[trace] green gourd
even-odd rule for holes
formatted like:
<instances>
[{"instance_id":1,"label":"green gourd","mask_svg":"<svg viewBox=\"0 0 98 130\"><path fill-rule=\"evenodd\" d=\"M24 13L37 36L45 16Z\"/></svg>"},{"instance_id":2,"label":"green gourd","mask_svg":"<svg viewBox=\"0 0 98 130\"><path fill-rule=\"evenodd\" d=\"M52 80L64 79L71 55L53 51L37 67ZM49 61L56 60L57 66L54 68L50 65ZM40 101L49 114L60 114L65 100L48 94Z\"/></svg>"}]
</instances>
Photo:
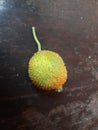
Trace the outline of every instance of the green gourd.
<instances>
[{"instance_id":1,"label":"green gourd","mask_svg":"<svg viewBox=\"0 0 98 130\"><path fill-rule=\"evenodd\" d=\"M35 27L32 27L32 31L34 39L38 46L38 52L37 52L30 58L28 66L28 73L30 78L32 82L36 87L40 89L49 91L50 90L57 90L59 92L63 90L63 87L62 87L65 82L66 82L67 78L67 70L63 60L59 54L53 51L47 50L43 50L41 49L41 45L38 39L35 31Z\"/></svg>"}]
</instances>

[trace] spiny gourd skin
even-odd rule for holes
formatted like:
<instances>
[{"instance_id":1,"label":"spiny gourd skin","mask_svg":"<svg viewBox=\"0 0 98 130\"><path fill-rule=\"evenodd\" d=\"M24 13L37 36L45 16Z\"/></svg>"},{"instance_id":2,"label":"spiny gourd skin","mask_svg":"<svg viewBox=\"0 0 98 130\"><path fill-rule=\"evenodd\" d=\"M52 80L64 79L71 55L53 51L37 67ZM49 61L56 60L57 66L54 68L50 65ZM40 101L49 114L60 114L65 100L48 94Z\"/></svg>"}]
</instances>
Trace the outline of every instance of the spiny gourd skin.
<instances>
[{"instance_id":1,"label":"spiny gourd skin","mask_svg":"<svg viewBox=\"0 0 98 130\"><path fill-rule=\"evenodd\" d=\"M41 50L43 51L39 51L34 54L34 56L32 56L29 62L28 69L28 73L30 78L35 85L39 88L45 90L56 90L60 89L65 82L66 82L67 78L67 71L63 61L61 57L55 52L46 50Z\"/></svg>"}]
</instances>

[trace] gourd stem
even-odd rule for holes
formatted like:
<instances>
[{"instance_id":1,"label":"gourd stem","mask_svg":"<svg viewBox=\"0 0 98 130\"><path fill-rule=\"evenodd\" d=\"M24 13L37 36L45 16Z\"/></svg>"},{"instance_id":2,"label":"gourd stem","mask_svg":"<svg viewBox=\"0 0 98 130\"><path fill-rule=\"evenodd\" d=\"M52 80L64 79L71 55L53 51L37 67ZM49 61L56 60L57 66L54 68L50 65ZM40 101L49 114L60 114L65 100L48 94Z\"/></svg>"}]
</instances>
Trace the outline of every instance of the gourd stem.
<instances>
[{"instance_id":1,"label":"gourd stem","mask_svg":"<svg viewBox=\"0 0 98 130\"><path fill-rule=\"evenodd\" d=\"M41 44L37 37L35 29L35 27L32 27L32 32L34 39L37 44L38 47L38 51L41 51Z\"/></svg>"}]
</instances>

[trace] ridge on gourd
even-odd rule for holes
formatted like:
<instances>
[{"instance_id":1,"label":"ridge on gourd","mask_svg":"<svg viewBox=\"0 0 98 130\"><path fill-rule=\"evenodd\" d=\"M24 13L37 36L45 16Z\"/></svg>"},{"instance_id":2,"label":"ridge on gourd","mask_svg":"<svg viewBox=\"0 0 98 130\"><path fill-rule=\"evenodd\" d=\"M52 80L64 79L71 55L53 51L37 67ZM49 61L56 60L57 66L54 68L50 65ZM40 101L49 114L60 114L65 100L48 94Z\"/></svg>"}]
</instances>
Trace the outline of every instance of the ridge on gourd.
<instances>
[{"instance_id":1,"label":"ridge on gourd","mask_svg":"<svg viewBox=\"0 0 98 130\"><path fill-rule=\"evenodd\" d=\"M67 70L63 60L59 54L53 51L47 50L41 50L41 45L38 39L35 31L35 27L32 27L32 31L34 39L37 44L38 48L38 52L37 52L30 58L28 66L28 73L31 80L36 87L41 89L44 90L57 90L59 92L63 90L63 89L62 85L66 82L67 78Z\"/></svg>"}]
</instances>

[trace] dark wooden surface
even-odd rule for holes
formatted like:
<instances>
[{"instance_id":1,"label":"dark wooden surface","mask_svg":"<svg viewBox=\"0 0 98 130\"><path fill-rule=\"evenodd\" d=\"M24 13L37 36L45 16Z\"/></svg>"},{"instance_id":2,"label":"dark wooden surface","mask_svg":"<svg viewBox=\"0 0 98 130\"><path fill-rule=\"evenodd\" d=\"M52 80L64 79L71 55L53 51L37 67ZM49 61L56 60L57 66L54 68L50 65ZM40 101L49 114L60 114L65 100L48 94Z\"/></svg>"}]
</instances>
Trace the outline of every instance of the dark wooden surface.
<instances>
[{"instance_id":1,"label":"dark wooden surface","mask_svg":"<svg viewBox=\"0 0 98 130\"><path fill-rule=\"evenodd\" d=\"M0 130L98 130L98 0L34 0L0 0ZM28 63L29 59L37 50L36 44L35 44L31 33L31 29L32 25L36 27L39 38L42 44L42 48L50 50L55 51L61 55L65 62L68 70L68 78L67 82L64 86L64 90L62 93L50 92L44 92L37 90L32 84L28 77L27 68L28 70Z\"/></svg>"}]
</instances>

